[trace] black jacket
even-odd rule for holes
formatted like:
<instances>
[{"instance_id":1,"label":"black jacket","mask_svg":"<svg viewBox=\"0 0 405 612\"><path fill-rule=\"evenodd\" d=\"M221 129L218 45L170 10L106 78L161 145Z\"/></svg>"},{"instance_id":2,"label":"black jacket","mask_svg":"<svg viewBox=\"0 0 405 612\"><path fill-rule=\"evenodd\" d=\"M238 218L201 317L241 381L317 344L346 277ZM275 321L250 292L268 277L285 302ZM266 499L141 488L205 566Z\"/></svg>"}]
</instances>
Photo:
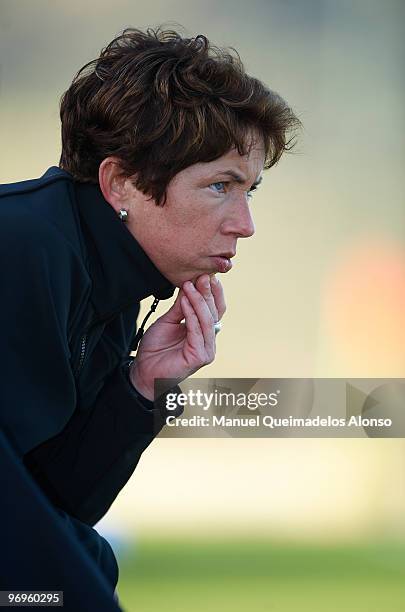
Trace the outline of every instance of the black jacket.
<instances>
[{"instance_id":1,"label":"black jacket","mask_svg":"<svg viewBox=\"0 0 405 612\"><path fill-rule=\"evenodd\" d=\"M135 332L140 300L151 295L163 299L172 296L175 289L160 273L103 197L98 186L76 183L68 173L52 166L41 179L0 186L0 240L2 295L0 303L1 339L1 425L14 450L55 507L87 525L94 525L105 513L134 470L141 454L162 426L166 415L164 408L155 406L137 394L127 378L127 365Z\"/></svg>"},{"instance_id":2,"label":"black jacket","mask_svg":"<svg viewBox=\"0 0 405 612\"><path fill-rule=\"evenodd\" d=\"M102 554L102 538L91 538L94 544L99 547L99 557L92 550L92 558L88 556L89 551L78 538L71 520L61 518L29 476L13 450L4 434L0 430L0 478L2 493L0 508L1 532L0 587L1 591L63 591L63 609L67 612L88 612L94 610L98 612L119 612L120 608L114 600L111 586L115 586L116 575L113 582L114 560L112 554L108 557L108 549ZM12 610L27 610L19 606ZM88 533L92 532L91 528L87 527ZM82 531L86 526L82 523Z\"/></svg>"}]
</instances>

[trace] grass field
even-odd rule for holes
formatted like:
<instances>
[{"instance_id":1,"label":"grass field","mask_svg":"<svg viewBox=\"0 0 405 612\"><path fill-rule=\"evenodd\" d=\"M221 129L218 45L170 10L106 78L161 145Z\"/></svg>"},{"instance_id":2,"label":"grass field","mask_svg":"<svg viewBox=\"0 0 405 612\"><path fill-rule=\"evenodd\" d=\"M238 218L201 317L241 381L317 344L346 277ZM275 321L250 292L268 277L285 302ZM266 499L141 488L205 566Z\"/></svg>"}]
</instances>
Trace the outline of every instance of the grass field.
<instances>
[{"instance_id":1,"label":"grass field","mask_svg":"<svg viewBox=\"0 0 405 612\"><path fill-rule=\"evenodd\" d=\"M120 567L118 590L121 605L126 612L307 612L405 612L405 545L397 543L373 544L359 546L325 547L294 546L290 544L281 545L266 541L218 541L166 541L162 542L146 541L138 543L132 552L117 554Z\"/></svg>"}]
</instances>

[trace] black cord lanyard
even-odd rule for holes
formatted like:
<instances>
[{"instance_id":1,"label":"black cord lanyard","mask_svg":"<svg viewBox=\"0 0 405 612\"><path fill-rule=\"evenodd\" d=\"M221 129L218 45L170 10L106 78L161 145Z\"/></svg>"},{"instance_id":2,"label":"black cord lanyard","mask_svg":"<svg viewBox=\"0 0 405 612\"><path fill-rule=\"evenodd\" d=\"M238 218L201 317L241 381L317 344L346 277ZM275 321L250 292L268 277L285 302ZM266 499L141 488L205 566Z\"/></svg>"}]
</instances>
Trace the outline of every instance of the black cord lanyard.
<instances>
[{"instance_id":1,"label":"black cord lanyard","mask_svg":"<svg viewBox=\"0 0 405 612\"><path fill-rule=\"evenodd\" d=\"M156 309L159 302L159 299L155 298L149 312L148 312L143 321L135 336L134 340L132 344L131 351L136 351L139 343L144 333L144 327L147 321L151 315Z\"/></svg>"}]
</instances>

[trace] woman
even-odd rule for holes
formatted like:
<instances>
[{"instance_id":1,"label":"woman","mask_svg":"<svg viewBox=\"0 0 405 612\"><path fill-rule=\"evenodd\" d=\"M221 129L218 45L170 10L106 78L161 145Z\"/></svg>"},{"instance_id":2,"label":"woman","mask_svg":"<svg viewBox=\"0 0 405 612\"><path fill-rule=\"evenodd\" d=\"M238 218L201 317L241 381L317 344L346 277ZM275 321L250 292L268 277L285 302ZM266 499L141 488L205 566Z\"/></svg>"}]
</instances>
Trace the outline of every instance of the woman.
<instances>
[{"instance_id":1,"label":"woman","mask_svg":"<svg viewBox=\"0 0 405 612\"><path fill-rule=\"evenodd\" d=\"M230 271L238 239L251 236L255 230L248 203L265 167L269 169L292 144L288 134L299 122L281 97L245 73L239 58L211 46L203 35L188 40L174 32L127 30L104 49L99 57L82 68L61 100L62 152L59 167L50 168L41 179L2 186L0 196L3 265L2 336L2 427L18 462L22 460L41 497L44 493L54 520L96 563L99 577L113 590L118 578L117 566L109 545L91 527L103 516L132 473L142 453L165 422L167 412L161 402L154 402L154 379L165 378L179 382L215 358L215 332L226 308L222 287L215 274ZM140 342L135 359L129 357L141 338L134 328L141 299L154 295L153 310L159 300L172 296L176 287L180 288L173 306L150 327ZM50 548L53 582L64 561L54 559ZM20 589L30 576L24 575L10 585Z\"/></svg>"}]
</instances>

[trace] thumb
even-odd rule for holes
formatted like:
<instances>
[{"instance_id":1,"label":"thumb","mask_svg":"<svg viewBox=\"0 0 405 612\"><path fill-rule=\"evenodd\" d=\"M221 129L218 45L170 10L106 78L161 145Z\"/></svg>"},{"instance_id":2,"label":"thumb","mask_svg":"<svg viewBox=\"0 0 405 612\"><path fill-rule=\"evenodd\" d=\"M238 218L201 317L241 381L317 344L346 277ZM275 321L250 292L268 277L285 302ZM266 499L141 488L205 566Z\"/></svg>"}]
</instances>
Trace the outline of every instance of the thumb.
<instances>
[{"instance_id":1,"label":"thumb","mask_svg":"<svg viewBox=\"0 0 405 612\"><path fill-rule=\"evenodd\" d=\"M181 305L181 298L184 294L183 290L180 288L175 301L169 310L164 314L161 317L165 322L170 323L180 323L185 317Z\"/></svg>"}]
</instances>

